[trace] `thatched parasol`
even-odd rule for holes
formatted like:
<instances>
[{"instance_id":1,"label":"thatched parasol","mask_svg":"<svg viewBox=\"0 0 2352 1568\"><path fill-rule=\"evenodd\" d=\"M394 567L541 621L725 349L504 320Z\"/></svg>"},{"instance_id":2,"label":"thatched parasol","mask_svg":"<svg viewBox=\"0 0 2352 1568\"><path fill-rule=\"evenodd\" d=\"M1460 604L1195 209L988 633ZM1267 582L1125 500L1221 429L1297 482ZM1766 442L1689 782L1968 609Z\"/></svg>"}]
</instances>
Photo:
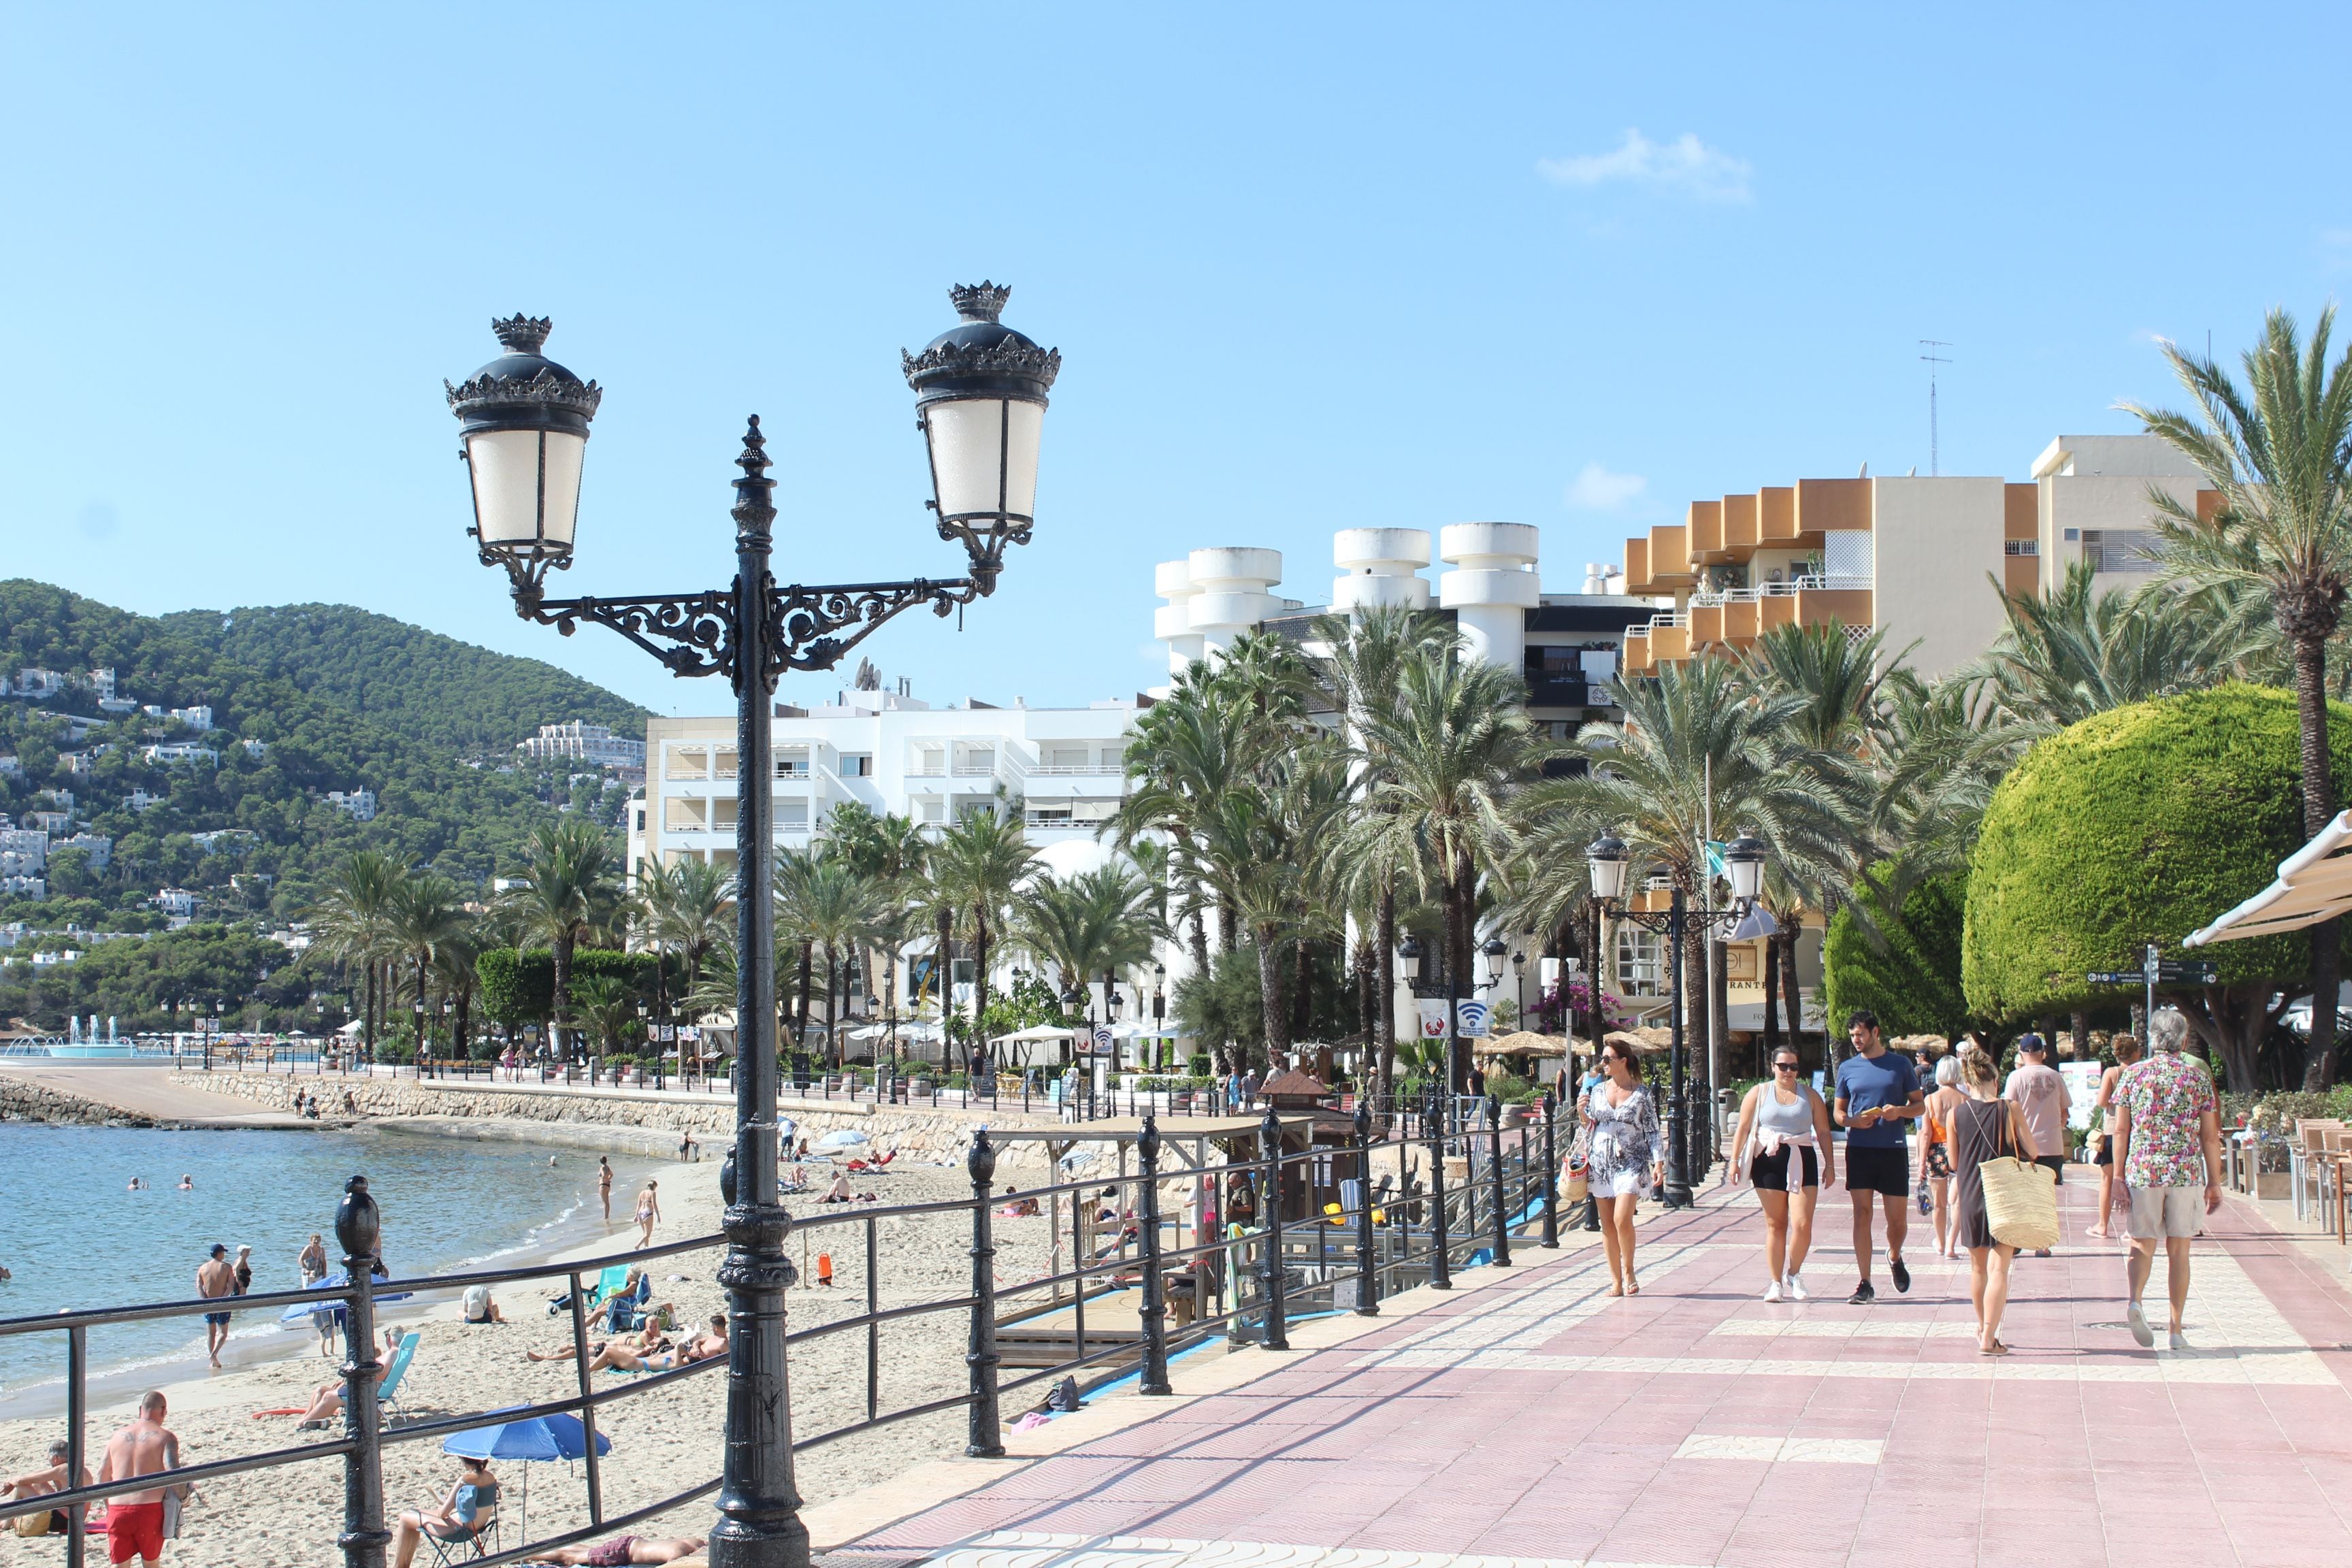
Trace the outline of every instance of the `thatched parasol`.
<instances>
[{"instance_id":1,"label":"thatched parasol","mask_svg":"<svg viewBox=\"0 0 2352 1568\"><path fill-rule=\"evenodd\" d=\"M1923 1051L1931 1055L1942 1055L1949 1053L1953 1047L1945 1036L1934 1034L1919 1034L1896 1037L1888 1043L1893 1048L1914 1052Z\"/></svg>"},{"instance_id":2,"label":"thatched parasol","mask_svg":"<svg viewBox=\"0 0 2352 1568\"><path fill-rule=\"evenodd\" d=\"M1603 1037L1602 1044L1621 1044L1628 1047L1640 1055L1650 1055L1670 1048L1673 1032L1664 1027L1640 1027L1633 1029L1612 1030Z\"/></svg>"},{"instance_id":3,"label":"thatched parasol","mask_svg":"<svg viewBox=\"0 0 2352 1568\"><path fill-rule=\"evenodd\" d=\"M1563 1058L1570 1054L1570 1044L1564 1037L1551 1037L1530 1031L1518 1031L1507 1035L1475 1040L1472 1047L1472 1056L1488 1058L1511 1057L1543 1058Z\"/></svg>"}]
</instances>

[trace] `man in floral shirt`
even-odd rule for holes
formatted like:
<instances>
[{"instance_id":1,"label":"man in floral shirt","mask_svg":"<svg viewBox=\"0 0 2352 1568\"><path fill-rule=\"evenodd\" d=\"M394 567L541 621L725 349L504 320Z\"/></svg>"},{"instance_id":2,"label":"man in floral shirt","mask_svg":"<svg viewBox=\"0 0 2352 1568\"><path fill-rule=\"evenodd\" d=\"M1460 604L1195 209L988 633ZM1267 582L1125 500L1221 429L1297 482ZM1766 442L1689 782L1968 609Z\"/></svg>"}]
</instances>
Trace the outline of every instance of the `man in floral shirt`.
<instances>
[{"instance_id":1,"label":"man in floral shirt","mask_svg":"<svg viewBox=\"0 0 2352 1568\"><path fill-rule=\"evenodd\" d=\"M2190 1281L2190 1247L2205 1215L2221 1207L2221 1151L2217 1099L2204 1065L2182 1054L2189 1026L2183 1016L2174 1012L2155 1017L2148 1029L2154 1055L2123 1070L2115 1091L2114 1159L2130 1192L2127 1325L2141 1347L2153 1347L2153 1337L2140 1301L2152 1270L2157 1237L2164 1237L2168 1254L2170 1310L2168 1347L2177 1352L2189 1348L2182 1334L2182 1316Z\"/></svg>"}]
</instances>

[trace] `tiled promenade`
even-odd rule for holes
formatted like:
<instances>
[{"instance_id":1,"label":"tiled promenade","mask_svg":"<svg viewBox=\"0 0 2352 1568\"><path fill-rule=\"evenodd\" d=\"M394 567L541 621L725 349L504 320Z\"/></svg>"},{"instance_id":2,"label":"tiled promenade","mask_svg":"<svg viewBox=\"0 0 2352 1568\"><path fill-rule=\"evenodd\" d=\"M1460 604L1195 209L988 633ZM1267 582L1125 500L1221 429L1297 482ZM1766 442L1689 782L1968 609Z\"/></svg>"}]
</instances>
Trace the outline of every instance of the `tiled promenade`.
<instances>
[{"instance_id":1,"label":"tiled promenade","mask_svg":"<svg viewBox=\"0 0 2352 1568\"><path fill-rule=\"evenodd\" d=\"M1915 1219L1910 1294L1897 1297L1878 1264L1879 1302L1855 1309L1845 1194L1830 1193L1803 1304L1764 1304L1759 1215L1745 1195L1680 1216L1643 1214L1641 1296L1610 1300L1598 1246L1523 1253L1510 1277L1255 1380L1017 1468L973 1492L849 1544L845 1551L933 1560L940 1568L1436 1567L1465 1560L1749 1568L1977 1565L2349 1564L2352 1556L2352 1304L2332 1247L2306 1255L2233 1199L2199 1245L2187 1354L2139 1351L2122 1327L2121 1245L2081 1237L2092 1190L2078 1171L2058 1257L2019 1259L2004 1361L1976 1354L1965 1265L1937 1261Z\"/></svg>"}]
</instances>

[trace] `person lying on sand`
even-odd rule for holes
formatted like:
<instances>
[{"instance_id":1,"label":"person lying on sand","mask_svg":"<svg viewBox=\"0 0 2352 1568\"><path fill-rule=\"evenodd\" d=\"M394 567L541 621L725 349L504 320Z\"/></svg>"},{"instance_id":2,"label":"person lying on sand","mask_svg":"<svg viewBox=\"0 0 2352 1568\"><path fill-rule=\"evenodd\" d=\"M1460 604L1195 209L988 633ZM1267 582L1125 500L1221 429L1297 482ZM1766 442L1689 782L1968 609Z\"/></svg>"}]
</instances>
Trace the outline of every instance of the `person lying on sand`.
<instances>
[{"instance_id":1,"label":"person lying on sand","mask_svg":"<svg viewBox=\"0 0 2352 1568\"><path fill-rule=\"evenodd\" d=\"M592 1371L624 1363L610 1358L616 1352L632 1363L667 1348L670 1342L660 1325L660 1314L668 1309L667 1303L647 1317L645 1327L636 1334L591 1342ZM547 1352L527 1351L527 1359L535 1363L575 1359L576 1347L567 1344ZM627 1370L636 1370L631 1363Z\"/></svg>"},{"instance_id":2,"label":"person lying on sand","mask_svg":"<svg viewBox=\"0 0 2352 1568\"><path fill-rule=\"evenodd\" d=\"M618 1568L626 1564L667 1564L700 1552L705 1543L703 1538L656 1538L623 1535L593 1547L575 1546L557 1549L552 1554L530 1560L535 1563L557 1564L566 1568Z\"/></svg>"}]
</instances>

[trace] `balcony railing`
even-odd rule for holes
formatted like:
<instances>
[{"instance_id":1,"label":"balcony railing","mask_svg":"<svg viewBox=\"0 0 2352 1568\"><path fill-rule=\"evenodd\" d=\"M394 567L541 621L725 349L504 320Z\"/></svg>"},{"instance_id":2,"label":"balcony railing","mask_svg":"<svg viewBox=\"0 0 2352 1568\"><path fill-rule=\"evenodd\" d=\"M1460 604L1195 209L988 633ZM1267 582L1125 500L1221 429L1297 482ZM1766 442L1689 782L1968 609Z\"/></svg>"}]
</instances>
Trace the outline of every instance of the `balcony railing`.
<instances>
[{"instance_id":1,"label":"balcony railing","mask_svg":"<svg viewBox=\"0 0 2352 1568\"><path fill-rule=\"evenodd\" d=\"M1829 591L1867 591L1874 585L1870 575L1852 574L1806 574L1780 582L1736 589L1694 591L1687 603L1693 607L1707 607L1730 604L1750 604L1771 598L1792 597L1802 590ZM1686 616L1668 617L1654 616L1652 624L1687 625Z\"/></svg>"},{"instance_id":2,"label":"balcony railing","mask_svg":"<svg viewBox=\"0 0 2352 1568\"><path fill-rule=\"evenodd\" d=\"M1123 763L1042 763L1030 770L1034 774L1049 776L1107 777L1122 776L1125 771Z\"/></svg>"}]
</instances>

